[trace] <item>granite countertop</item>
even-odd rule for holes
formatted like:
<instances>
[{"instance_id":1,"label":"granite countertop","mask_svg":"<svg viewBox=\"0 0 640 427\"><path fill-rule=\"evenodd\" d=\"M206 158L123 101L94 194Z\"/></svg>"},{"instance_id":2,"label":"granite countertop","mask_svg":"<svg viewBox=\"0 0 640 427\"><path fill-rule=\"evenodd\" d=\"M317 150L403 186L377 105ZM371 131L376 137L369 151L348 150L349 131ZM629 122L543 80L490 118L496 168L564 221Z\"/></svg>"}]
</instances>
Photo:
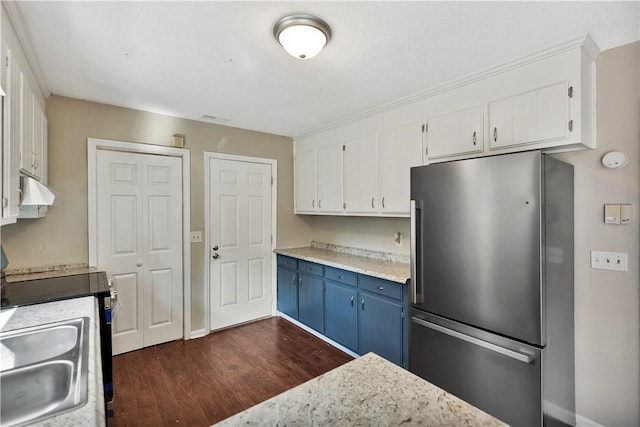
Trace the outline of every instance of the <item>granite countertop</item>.
<instances>
[{"instance_id":1,"label":"granite countertop","mask_svg":"<svg viewBox=\"0 0 640 427\"><path fill-rule=\"evenodd\" d=\"M7 283L11 283L21 281L65 276L79 274L89 273L99 271L94 267L90 267L85 264L70 264L68 265L61 265L41 267L28 267L9 269L5 270L5 279Z\"/></svg>"},{"instance_id":2,"label":"granite countertop","mask_svg":"<svg viewBox=\"0 0 640 427\"><path fill-rule=\"evenodd\" d=\"M88 400L86 404L78 408L38 422L30 425L39 426L105 426L105 415L99 333L99 318L97 300L93 297L79 298L13 308L0 311L0 330L3 332L16 329L83 317L89 317L91 322L89 332Z\"/></svg>"},{"instance_id":3,"label":"granite countertop","mask_svg":"<svg viewBox=\"0 0 640 427\"><path fill-rule=\"evenodd\" d=\"M294 426L347 425L385 426L394 425L459 426L502 426L506 424L426 381L372 353L359 358L218 423L219 427L244 425L249 426L265 425Z\"/></svg>"},{"instance_id":4,"label":"granite countertop","mask_svg":"<svg viewBox=\"0 0 640 427\"><path fill-rule=\"evenodd\" d=\"M275 253L330 266L404 284L410 279L410 266L408 256L366 250L335 245L331 245L318 242L311 242L310 246L293 248L276 249Z\"/></svg>"}]
</instances>

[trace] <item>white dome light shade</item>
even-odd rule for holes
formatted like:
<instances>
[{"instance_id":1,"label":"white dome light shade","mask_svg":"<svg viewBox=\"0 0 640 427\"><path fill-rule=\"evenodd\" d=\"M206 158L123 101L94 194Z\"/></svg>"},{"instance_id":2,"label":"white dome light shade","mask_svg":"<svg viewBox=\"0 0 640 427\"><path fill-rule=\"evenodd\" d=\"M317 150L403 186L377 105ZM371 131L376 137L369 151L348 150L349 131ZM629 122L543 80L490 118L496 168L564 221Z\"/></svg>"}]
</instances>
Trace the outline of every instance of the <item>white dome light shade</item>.
<instances>
[{"instance_id":1,"label":"white dome light shade","mask_svg":"<svg viewBox=\"0 0 640 427\"><path fill-rule=\"evenodd\" d=\"M294 15L287 16L278 21L274 27L274 35L278 41L289 54L300 59L308 59L317 55L328 42L330 40L331 32L329 27L324 21L310 15Z\"/></svg>"}]
</instances>

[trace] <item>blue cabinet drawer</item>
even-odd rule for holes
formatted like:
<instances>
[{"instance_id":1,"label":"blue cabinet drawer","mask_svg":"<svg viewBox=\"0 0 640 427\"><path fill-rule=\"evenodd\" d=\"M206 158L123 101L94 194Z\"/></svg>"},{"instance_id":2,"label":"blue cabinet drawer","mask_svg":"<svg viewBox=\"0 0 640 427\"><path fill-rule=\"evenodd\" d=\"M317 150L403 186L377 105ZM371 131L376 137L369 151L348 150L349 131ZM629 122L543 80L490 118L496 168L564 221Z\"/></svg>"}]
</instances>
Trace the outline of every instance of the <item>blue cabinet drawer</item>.
<instances>
[{"instance_id":1,"label":"blue cabinet drawer","mask_svg":"<svg viewBox=\"0 0 640 427\"><path fill-rule=\"evenodd\" d=\"M330 267L325 267L325 278L337 282L353 286L357 286L357 273L351 272L336 268Z\"/></svg>"},{"instance_id":2,"label":"blue cabinet drawer","mask_svg":"<svg viewBox=\"0 0 640 427\"><path fill-rule=\"evenodd\" d=\"M324 273L323 266L318 264L312 263L307 261L299 260L298 263L298 270L299 272L313 275L318 276L323 276Z\"/></svg>"},{"instance_id":3,"label":"blue cabinet drawer","mask_svg":"<svg viewBox=\"0 0 640 427\"><path fill-rule=\"evenodd\" d=\"M402 285L389 281L372 277L371 276L359 275L358 280L360 289L364 290L398 300L402 300Z\"/></svg>"},{"instance_id":4,"label":"blue cabinet drawer","mask_svg":"<svg viewBox=\"0 0 640 427\"><path fill-rule=\"evenodd\" d=\"M278 255L277 258L277 265L283 267L288 268L293 270L297 270L298 266L298 260L294 258L288 257L289 256Z\"/></svg>"}]
</instances>

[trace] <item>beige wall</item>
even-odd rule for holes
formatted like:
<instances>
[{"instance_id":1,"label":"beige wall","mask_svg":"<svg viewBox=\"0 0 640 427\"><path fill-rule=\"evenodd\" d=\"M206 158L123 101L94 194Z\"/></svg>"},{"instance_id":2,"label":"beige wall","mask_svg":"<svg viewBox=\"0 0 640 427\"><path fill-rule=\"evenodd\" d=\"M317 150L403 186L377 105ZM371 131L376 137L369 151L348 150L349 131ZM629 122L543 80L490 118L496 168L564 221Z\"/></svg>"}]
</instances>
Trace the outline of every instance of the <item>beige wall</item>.
<instances>
[{"instance_id":1,"label":"beige wall","mask_svg":"<svg viewBox=\"0 0 640 427\"><path fill-rule=\"evenodd\" d=\"M640 211L640 73L639 64L640 42L602 52L597 61L597 149L554 155L575 166L575 298L576 390L577 410L579 421L589 424L589 420L608 426L640 426L640 343L639 275ZM313 240L400 253L408 253L409 220L403 219L326 217L316 217L313 224ZM629 272L623 273L590 269L590 250L602 250L629 253ZM603 207L604 203L633 203L634 217L631 224L624 226L604 225L603 220ZM629 155L630 163L622 170L606 170L599 161L605 153L612 150L623 150ZM405 237L404 246L398 249L393 242L393 231L402 231Z\"/></svg>"},{"instance_id":2,"label":"beige wall","mask_svg":"<svg viewBox=\"0 0 640 427\"><path fill-rule=\"evenodd\" d=\"M163 145L169 145L171 136L176 133L186 135L186 146L191 152L191 230L204 230L204 151L277 159L277 189L277 245L282 246L307 245L311 237L310 219L293 215L293 144L290 138L200 122L57 96L52 96L47 99L46 110L49 126L48 176L50 185L58 193L61 203L50 207L49 213L45 218L34 220L19 220L17 224L2 227L2 241L11 263L9 268L77 263L86 263L88 258L87 205L87 138L91 137ZM204 327L204 243L191 244L192 329L196 330Z\"/></svg>"},{"instance_id":3,"label":"beige wall","mask_svg":"<svg viewBox=\"0 0 640 427\"><path fill-rule=\"evenodd\" d=\"M640 295L639 291L640 197L640 43L634 43L603 52L597 61L597 150L560 154L555 157L573 164L575 168L575 312L576 390L577 414L607 426L640 426ZM629 254L629 272L624 273L590 269L590 250L625 252ZM634 216L630 225L607 225L603 223L603 207L604 203L632 203ZM600 160L605 153L612 150L621 150L629 154L629 164L621 170L608 170L601 165Z\"/></svg>"}]
</instances>

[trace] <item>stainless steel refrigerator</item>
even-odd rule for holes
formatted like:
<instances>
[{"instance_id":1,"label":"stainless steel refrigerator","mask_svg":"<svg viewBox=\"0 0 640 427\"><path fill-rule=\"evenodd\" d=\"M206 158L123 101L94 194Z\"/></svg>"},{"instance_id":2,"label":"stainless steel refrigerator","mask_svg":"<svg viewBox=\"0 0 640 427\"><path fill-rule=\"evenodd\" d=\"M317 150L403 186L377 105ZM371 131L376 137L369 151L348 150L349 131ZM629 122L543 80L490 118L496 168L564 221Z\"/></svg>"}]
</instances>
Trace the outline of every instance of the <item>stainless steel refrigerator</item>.
<instances>
[{"instance_id":1,"label":"stainless steel refrigerator","mask_svg":"<svg viewBox=\"0 0 640 427\"><path fill-rule=\"evenodd\" d=\"M574 344L573 167L537 151L433 164L411 169L411 276L410 371L509 424L524 426L566 424L575 425Z\"/></svg>"}]
</instances>

